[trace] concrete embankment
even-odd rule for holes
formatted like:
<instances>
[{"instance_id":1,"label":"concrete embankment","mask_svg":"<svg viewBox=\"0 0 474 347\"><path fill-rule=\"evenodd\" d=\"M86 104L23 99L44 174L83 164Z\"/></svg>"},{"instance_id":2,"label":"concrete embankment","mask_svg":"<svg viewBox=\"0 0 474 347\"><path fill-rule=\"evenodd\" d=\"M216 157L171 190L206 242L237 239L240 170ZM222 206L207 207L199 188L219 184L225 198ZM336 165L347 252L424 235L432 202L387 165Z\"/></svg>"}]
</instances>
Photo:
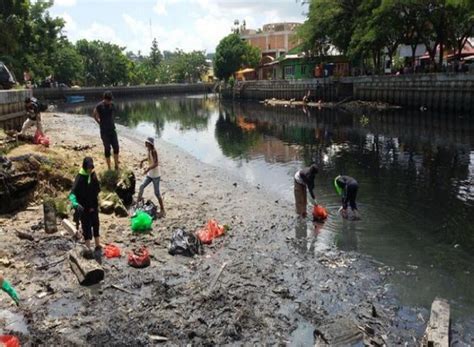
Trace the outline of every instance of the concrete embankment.
<instances>
[{"instance_id":1,"label":"concrete embankment","mask_svg":"<svg viewBox=\"0 0 474 347\"><path fill-rule=\"evenodd\" d=\"M338 78L325 78L295 81L284 80L280 81L250 81L238 83L233 90L223 90L223 97L230 98L256 100L261 100L274 98L287 100L292 99L301 100L308 91L314 100L320 100L324 102L339 101L349 97L358 100L384 102L401 106L408 109L426 109L434 111L460 112L467 113L474 111L474 74L424 74L422 75L378 76L373 76Z\"/></svg>"},{"instance_id":2,"label":"concrete embankment","mask_svg":"<svg viewBox=\"0 0 474 347\"><path fill-rule=\"evenodd\" d=\"M32 96L32 90L0 90L0 128L4 128L8 129L16 127L20 125L24 120L25 115L24 106L24 99L29 96Z\"/></svg>"}]
</instances>

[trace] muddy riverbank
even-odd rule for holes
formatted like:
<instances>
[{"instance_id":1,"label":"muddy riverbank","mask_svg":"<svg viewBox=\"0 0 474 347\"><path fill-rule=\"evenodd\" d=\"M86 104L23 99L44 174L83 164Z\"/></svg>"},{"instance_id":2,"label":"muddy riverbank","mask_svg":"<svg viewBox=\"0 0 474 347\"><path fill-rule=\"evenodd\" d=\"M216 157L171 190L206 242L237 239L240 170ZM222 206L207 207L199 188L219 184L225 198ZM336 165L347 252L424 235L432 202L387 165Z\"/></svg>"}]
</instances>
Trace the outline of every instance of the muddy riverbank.
<instances>
[{"instance_id":1,"label":"muddy riverbank","mask_svg":"<svg viewBox=\"0 0 474 347\"><path fill-rule=\"evenodd\" d=\"M94 287L81 287L63 257L75 245L73 240L62 234L48 235L36 227L42 219L41 209L35 206L0 219L0 235L2 243L0 270L18 290L22 299L20 307L14 307L5 295L1 295L0 308L16 315L14 321L0 313L0 320L5 322L3 331L8 331L23 322L27 329L16 333L24 343L82 345L149 345L164 337L169 344L209 344L266 342L312 345L314 330L325 334L329 326L355 331L368 343L393 345L400 343L414 344L421 339L428 317L427 310L399 306L394 292L384 283L394 271L365 256L329 248L315 252L307 241L309 234L318 232L318 227L295 219L292 205L257 187L248 185L244 180L224 170L204 164L166 142L157 140L162 172L162 189L167 210L167 217L154 223L153 231L146 235L131 235L128 218L101 215L101 229L104 243L114 242L125 252L145 244L152 254L151 266L142 270L128 267L125 257L111 260L104 259L105 280ZM79 168L81 156L95 156L99 172L104 167L97 125L89 117L65 114L48 114L44 117L45 129L53 141L50 149L27 147L44 155L60 146L66 148L83 142L94 146L82 152L71 152L70 165ZM205 255L192 258L168 255L167 249L172 232L176 227L192 231L202 226L211 217L231 227L226 235L205 248ZM119 125L118 132L123 153L122 165L134 170L140 179L138 162L145 155L142 137ZM21 240L15 234L16 230L32 233L34 240ZM454 339L468 338L460 326L454 325ZM22 154L26 149L22 145L12 151L11 155ZM152 189L144 195L152 199Z\"/></svg>"}]
</instances>

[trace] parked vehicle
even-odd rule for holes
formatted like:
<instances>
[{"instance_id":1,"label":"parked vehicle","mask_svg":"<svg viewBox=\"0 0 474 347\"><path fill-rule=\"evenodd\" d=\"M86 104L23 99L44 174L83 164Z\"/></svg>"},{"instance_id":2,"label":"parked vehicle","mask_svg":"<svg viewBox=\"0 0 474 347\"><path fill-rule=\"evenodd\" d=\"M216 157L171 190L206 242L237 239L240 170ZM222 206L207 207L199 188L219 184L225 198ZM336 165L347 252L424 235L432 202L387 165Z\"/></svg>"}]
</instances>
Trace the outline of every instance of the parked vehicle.
<instances>
[{"instance_id":1,"label":"parked vehicle","mask_svg":"<svg viewBox=\"0 0 474 347\"><path fill-rule=\"evenodd\" d=\"M13 74L7 67L3 62L0 62L0 87L3 89L10 89L16 84L16 80Z\"/></svg>"}]
</instances>

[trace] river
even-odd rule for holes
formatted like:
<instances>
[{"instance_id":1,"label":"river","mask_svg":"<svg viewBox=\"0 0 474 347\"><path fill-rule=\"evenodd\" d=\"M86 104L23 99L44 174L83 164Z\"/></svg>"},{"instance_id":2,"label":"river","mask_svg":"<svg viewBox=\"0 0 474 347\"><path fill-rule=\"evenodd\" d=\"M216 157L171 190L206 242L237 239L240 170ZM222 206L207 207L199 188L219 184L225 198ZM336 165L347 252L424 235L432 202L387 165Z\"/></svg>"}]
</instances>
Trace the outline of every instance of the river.
<instances>
[{"instance_id":1,"label":"river","mask_svg":"<svg viewBox=\"0 0 474 347\"><path fill-rule=\"evenodd\" d=\"M180 96L116 101L118 121L147 136L159 137L185 150L203 162L219 167L243 178L257 188L271 191L280 199L293 201L293 175L299 168L316 161L321 169L316 182L317 200L329 210L330 218L317 233L310 224L305 231L296 231L296 237L309 238L308 247L303 247L300 252L321 252L330 244L344 250L365 253L394 269L389 285L394 287L403 305L428 307L436 296L447 298L451 305L455 319L472 321L474 316L474 254L472 250L474 246L474 133L469 116L399 110L382 113L351 114L333 110L304 110L300 108L266 107L257 103L232 103L202 96ZM355 222L342 220L337 214L340 202L331 183L337 174L345 174L355 177L360 185L358 200L362 220ZM63 108L67 112L90 113L92 106L87 104Z\"/></svg>"}]
</instances>

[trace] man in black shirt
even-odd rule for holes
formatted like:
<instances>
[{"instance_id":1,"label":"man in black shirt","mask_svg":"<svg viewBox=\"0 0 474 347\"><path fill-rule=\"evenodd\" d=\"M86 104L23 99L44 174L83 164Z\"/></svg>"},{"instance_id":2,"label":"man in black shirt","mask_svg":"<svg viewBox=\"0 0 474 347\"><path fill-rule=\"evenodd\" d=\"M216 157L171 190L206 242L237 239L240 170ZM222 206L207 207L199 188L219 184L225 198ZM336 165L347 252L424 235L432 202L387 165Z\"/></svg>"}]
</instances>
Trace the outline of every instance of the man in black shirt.
<instances>
[{"instance_id":1,"label":"man in black shirt","mask_svg":"<svg viewBox=\"0 0 474 347\"><path fill-rule=\"evenodd\" d=\"M99 124L101 137L104 147L104 153L109 171L111 168L111 162L110 158L111 154L111 147L112 147L114 156L115 170L119 170L119 145L114 120L115 108L112 102L113 97L111 91L106 91L103 95L103 99L95 108L93 114L94 118Z\"/></svg>"},{"instance_id":2,"label":"man in black shirt","mask_svg":"<svg viewBox=\"0 0 474 347\"><path fill-rule=\"evenodd\" d=\"M342 175L338 175L334 180L334 186L337 192L342 198L342 205L340 209L341 213L344 218L348 218L347 207L350 206L353 213L353 219L360 219L357 207L356 200L359 185L357 181L353 177Z\"/></svg>"}]
</instances>

